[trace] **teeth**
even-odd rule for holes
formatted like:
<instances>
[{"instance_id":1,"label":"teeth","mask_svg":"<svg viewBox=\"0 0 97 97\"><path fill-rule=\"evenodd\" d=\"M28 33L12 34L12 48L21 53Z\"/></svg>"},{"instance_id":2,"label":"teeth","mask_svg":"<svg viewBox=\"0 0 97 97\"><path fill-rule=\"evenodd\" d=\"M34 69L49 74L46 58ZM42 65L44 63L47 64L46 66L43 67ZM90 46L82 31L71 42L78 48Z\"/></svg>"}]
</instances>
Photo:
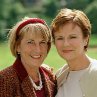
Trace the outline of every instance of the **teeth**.
<instances>
[{"instance_id":1,"label":"teeth","mask_svg":"<svg viewBox=\"0 0 97 97\"><path fill-rule=\"evenodd\" d=\"M40 58L40 55L36 55L38 56L31 56L34 58Z\"/></svg>"}]
</instances>

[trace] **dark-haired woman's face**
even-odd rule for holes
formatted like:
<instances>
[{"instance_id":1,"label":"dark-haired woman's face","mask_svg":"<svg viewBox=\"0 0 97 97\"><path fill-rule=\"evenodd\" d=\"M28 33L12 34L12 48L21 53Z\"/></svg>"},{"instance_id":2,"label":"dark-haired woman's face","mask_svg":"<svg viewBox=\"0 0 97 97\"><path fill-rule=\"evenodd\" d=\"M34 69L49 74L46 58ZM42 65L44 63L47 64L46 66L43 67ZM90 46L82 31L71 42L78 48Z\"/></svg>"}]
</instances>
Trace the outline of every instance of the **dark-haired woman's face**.
<instances>
[{"instance_id":1,"label":"dark-haired woman's face","mask_svg":"<svg viewBox=\"0 0 97 97\"><path fill-rule=\"evenodd\" d=\"M80 57L85 54L84 46L87 44L87 39L83 38L83 36L82 31L80 27L72 23L68 23L66 24L61 27L60 28L57 32L54 33L55 41L55 45L60 56L64 59L68 61L71 60L78 58L82 58Z\"/></svg>"}]
</instances>

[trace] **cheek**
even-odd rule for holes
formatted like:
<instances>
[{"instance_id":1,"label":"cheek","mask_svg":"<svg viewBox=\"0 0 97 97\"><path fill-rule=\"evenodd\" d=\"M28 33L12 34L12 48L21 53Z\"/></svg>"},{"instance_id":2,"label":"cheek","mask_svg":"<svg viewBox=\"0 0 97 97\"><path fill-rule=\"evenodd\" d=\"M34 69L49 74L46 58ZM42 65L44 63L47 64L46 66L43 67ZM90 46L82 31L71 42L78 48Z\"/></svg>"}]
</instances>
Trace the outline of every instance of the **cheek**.
<instances>
[{"instance_id":1,"label":"cheek","mask_svg":"<svg viewBox=\"0 0 97 97\"><path fill-rule=\"evenodd\" d=\"M46 47L42 49L44 53L48 53L47 52L49 48L47 47Z\"/></svg>"},{"instance_id":2,"label":"cheek","mask_svg":"<svg viewBox=\"0 0 97 97\"><path fill-rule=\"evenodd\" d=\"M72 45L72 46L80 51L83 51L84 49L84 42L82 41L77 41L73 44Z\"/></svg>"},{"instance_id":3,"label":"cheek","mask_svg":"<svg viewBox=\"0 0 97 97\"><path fill-rule=\"evenodd\" d=\"M24 46L21 47L21 52L23 55L29 53L31 53L31 48Z\"/></svg>"},{"instance_id":4,"label":"cheek","mask_svg":"<svg viewBox=\"0 0 97 97\"><path fill-rule=\"evenodd\" d=\"M45 53L47 53L48 49L48 46L41 46L40 48L40 52Z\"/></svg>"},{"instance_id":5,"label":"cheek","mask_svg":"<svg viewBox=\"0 0 97 97\"><path fill-rule=\"evenodd\" d=\"M56 49L57 48L61 48L63 45L63 43L61 42L55 42Z\"/></svg>"},{"instance_id":6,"label":"cheek","mask_svg":"<svg viewBox=\"0 0 97 97\"><path fill-rule=\"evenodd\" d=\"M73 40L69 42L70 44L74 46L78 46L82 45L82 40Z\"/></svg>"},{"instance_id":7,"label":"cheek","mask_svg":"<svg viewBox=\"0 0 97 97\"><path fill-rule=\"evenodd\" d=\"M58 52L61 52L62 48L62 45L57 43L56 42L55 46Z\"/></svg>"}]
</instances>

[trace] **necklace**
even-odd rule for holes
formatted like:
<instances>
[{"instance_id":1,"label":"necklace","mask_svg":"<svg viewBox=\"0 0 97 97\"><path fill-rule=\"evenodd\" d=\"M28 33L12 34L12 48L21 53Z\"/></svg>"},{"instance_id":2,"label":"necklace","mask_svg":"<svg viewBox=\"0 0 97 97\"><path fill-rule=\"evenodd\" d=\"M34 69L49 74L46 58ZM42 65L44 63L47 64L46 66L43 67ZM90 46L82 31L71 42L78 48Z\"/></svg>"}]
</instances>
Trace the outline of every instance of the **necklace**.
<instances>
[{"instance_id":1,"label":"necklace","mask_svg":"<svg viewBox=\"0 0 97 97\"><path fill-rule=\"evenodd\" d=\"M39 72L38 71L39 77L39 85L37 86L36 84L30 76L29 77L32 83L32 84L36 91L37 90L41 90L43 86L42 83L41 76Z\"/></svg>"}]
</instances>

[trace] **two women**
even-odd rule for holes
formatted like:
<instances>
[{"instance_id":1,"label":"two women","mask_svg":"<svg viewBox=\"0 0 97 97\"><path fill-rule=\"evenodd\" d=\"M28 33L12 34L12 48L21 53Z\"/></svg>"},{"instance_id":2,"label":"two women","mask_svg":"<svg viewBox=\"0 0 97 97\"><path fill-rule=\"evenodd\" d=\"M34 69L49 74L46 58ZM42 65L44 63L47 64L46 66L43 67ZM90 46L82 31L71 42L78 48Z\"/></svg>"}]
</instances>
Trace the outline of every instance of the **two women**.
<instances>
[{"instance_id":1,"label":"two women","mask_svg":"<svg viewBox=\"0 0 97 97\"><path fill-rule=\"evenodd\" d=\"M59 54L65 61L66 59L67 64L66 64L61 68L60 68L56 74L57 78L58 90L56 97L97 97L97 91L96 93L97 87L97 60L93 59L86 55L86 53L88 46L89 41L91 33L91 25L89 20L87 16L83 12L79 10L63 9L62 9L55 18L52 22L51 26L52 28L52 33L54 41L54 43Z\"/></svg>"},{"instance_id":2,"label":"two women","mask_svg":"<svg viewBox=\"0 0 97 97\"><path fill-rule=\"evenodd\" d=\"M10 31L10 37L9 35L10 43L10 48L12 53L16 58L16 59L13 65L1 71L0 72L0 97L53 97L55 96L56 88L56 82L55 78L52 73L53 72L49 70L44 67L44 64L42 67L42 64L48 53L50 49L51 45L51 33L45 21L41 19L37 18L24 18L24 19L15 25Z\"/></svg>"},{"instance_id":3,"label":"two women","mask_svg":"<svg viewBox=\"0 0 97 97\"><path fill-rule=\"evenodd\" d=\"M16 58L16 60L14 64L8 68L0 72L0 97L14 97L12 96L19 97L53 97L55 96L56 88L56 82L54 77L50 70L46 70L46 68L42 66L41 65L46 57L51 45L51 36L50 31L47 25L44 20L33 18L29 18L27 19L22 21L15 25L11 31L10 38L10 46L12 53ZM77 10L66 9L62 9L53 21L51 27L52 25L52 34L54 41L56 47L59 54L67 63L56 73L57 79L58 91L56 97L96 97L97 95L96 91L97 89L97 60L91 58L86 55L86 53L88 46L89 40L91 33L91 25L89 20L85 14L81 11Z\"/></svg>"}]
</instances>

